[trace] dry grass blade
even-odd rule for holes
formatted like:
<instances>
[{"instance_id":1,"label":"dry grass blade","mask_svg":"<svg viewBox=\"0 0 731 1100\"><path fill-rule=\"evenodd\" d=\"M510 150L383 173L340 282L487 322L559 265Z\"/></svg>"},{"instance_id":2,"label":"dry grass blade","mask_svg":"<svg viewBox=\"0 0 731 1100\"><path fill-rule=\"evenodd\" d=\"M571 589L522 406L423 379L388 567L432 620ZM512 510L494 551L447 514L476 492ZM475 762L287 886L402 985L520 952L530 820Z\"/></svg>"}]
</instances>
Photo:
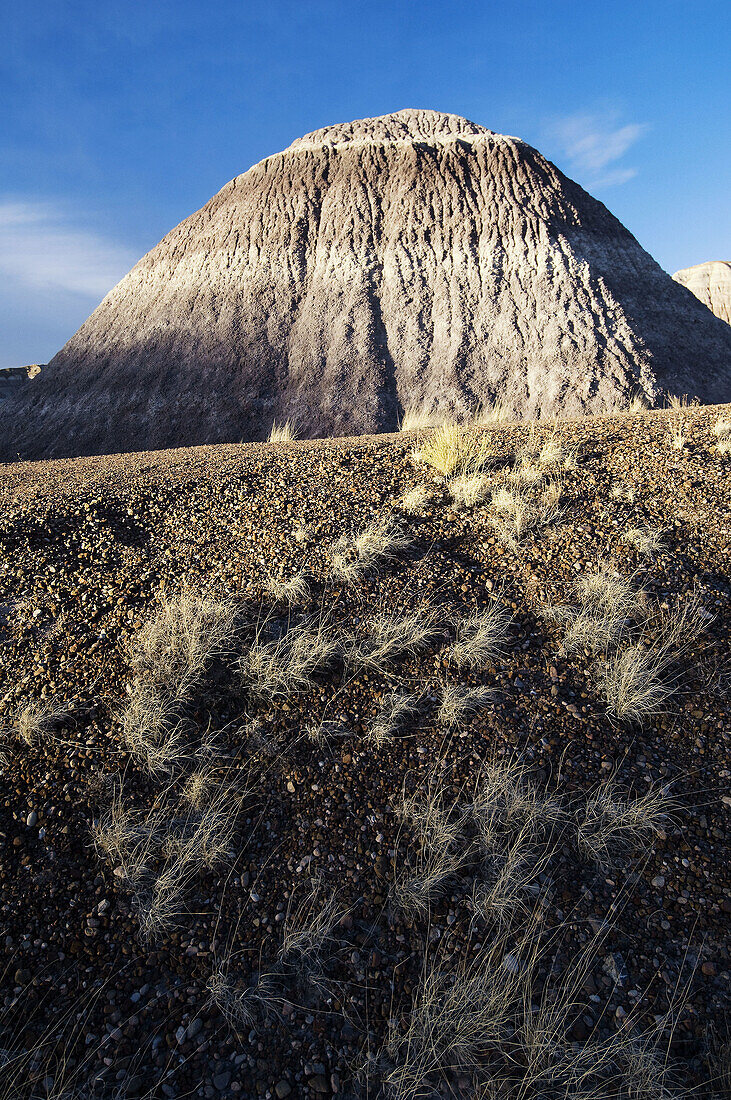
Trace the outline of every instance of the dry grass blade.
<instances>
[{"instance_id":1,"label":"dry grass blade","mask_svg":"<svg viewBox=\"0 0 731 1100\"><path fill-rule=\"evenodd\" d=\"M473 612L457 625L457 640L451 648L449 656L452 662L459 667L478 668L495 659L503 652L512 616L496 601L486 610Z\"/></svg>"},{"instance_id":2,"label":"dry grass blade","mask_svg":"<svg viewBox=\"0 0 731 1100\"><path fill-rule=\"evenodd\" d=\"M333 576L347 584L354 583L381 563L395 559L398 553L408 548L412 540L400 530L393 520L387 518L371 525L351 540L343 537L333 545L330 555L330 568Z\"/></svg>"},{"instance_id":3,"label":"dry grass blade","mask_svg":"<svg viewBox=\"0 0 731 1100\"><path fill-rule=\"evenodd\" d=\"M490 517L491 523L501 541L511 549L515 549L527 532L545 526L555 520L559 513L559 505L561 494L561 482L552 481L537 495L525 488L521 489L512 489L502 488L495 491L492 497L492 507L499 515Z\"/></svg>"},{"instance_id":4,"label":"dry grass blade","mask_svg":"<svg viewBox=\"0 0 731 1100\"><path fill-rule=\"evenodd\" d=\"M577 836L580 849L590 859L601 867L607 868L634 854L648 855L651 848L652 839L664 826L673 809L674 805L664 790L655 789L636 799L620 798L613 783L608 783L588 800L584 807L578 823Z\"/></svg>"},{"instance_id":5,"label":"dry grass blade","mask_svg":"<svg viewBox=\"0 0 731 1100\"><path fill-rule=\"evenodd\" d=\"M143 680L136 683L122 717L122 740L127 749L141 761L154 776L168 773L183 763L187 755L186 741L183 728L176 714L180 699L165 695L156 690L154 686Z\"/></svg>"},{"instance_id":6,"label":"dry grass blade","mask_svg":"<svg viewBox=\"0 0 731 1100\"><path fill-rule=\"evenodd\" d=\"M612 485L611 494L613 499L627 503L634 503L636 496L634 488L631 486L616 482Z\"/></svg>"},{"instance_id":7,"label":"dry grass blade","mask_svg":"<svg viewBox=\"0 0 731 1100\"><path fill-rule=\"evenodd\" d=\"M288 630L278 639L267 642L262 640L262 626L258 628L256 637L249 651L239 660L239 669L244 679L255 693L264 697L286 696L307 689L312 683L313 673L330 666L340 651L340 639L327 622L321 618L315 624L303 623Z\"/></svg>"},{"instance_id":8,"label":"dry grass blade","mask_svg":"<svg viewBox=\"0 0 731 1100\"><path fill-rule=\"evenodd\" d=\"M376 719L368 728L364 740L376 747L380 747L391 740L405 719L417 711L421 695L415 694L393 694L386 697L383 702Z\"/></svg>"},{"instance_id":9,"label":"dry grass blade","mask_svg":"<svg viewBox=\"0 0 731 1100\"><path fill-rule=\"evenodd\" d=\"M487 686L467 687L460 684L451 684L444 687L442 691L441 701L437 717L440 724L452 728L465 718L488 705L494 698L494 692Z\"/></svg>"}]
</instances>

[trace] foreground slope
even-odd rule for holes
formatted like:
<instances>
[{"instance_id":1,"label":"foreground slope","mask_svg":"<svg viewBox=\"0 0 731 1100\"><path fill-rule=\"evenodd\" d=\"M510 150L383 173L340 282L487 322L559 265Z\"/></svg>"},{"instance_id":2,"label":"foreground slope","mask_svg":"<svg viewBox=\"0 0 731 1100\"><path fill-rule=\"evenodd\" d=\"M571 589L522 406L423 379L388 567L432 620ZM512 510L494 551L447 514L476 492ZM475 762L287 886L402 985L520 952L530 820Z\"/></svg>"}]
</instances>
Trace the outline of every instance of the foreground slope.
<instances>
[{"instance_id":1,"label":"foreground slope","mask_svg":"<svg viewBox=\"0 0 731 1100\"><path fill-rule=\"evenodd\" d=\"M446 478L425 462L433 434L274 445L225 446L4 467L0 484L1 722L5 730L0 803L4 1073L22 1084L17 1094L119 1096L499 1096L632 1097L651 1079L668 1099L714 1074L713 1034L722 1035L728 985L728 689L730 408L685 410L466 433L483 473ZM639 653L668 657L655 671L670 693L637 724L612 714L601 673L639 643ZM490 648L469 632L475 610L502 624ZM534 510L524 528L508 528L510 495ZM615 620L604 626L597 610L616 588ZM582 598L591 612L579 640L573 611ZM294 665L296 630L310 631Z\"/></svg>"},{"instance_id":2,"label":"foreground slope","mask_svg":"<svg viewBox=\"0 0 731 1100\"><path fill-rule=\"evenodd\" d=\"M727 261L709 261L675 272L673 279L688 289L721 320L731 324L731 263Z\"/></svg>"},{"instance_id":3,"label":"foreground slope","mask_svg":"<svg viewBox=\"0 0 731 1100\"><path fill-rule=\"evenodd\" d=\"M468 414L477 403L499 399L522 414L611 410L639 391L650 399L666 391L714 402L731 398L731 332L671 280L611 213L530 146L453 115L409 110L317 130L231 181L201 209L177 226L116 286L5 418L5 455L31 457L111 452L266 437L273 420L293 417L309 437L394 430L405 407L414 403Z\"/></svg>"}]
</instances>

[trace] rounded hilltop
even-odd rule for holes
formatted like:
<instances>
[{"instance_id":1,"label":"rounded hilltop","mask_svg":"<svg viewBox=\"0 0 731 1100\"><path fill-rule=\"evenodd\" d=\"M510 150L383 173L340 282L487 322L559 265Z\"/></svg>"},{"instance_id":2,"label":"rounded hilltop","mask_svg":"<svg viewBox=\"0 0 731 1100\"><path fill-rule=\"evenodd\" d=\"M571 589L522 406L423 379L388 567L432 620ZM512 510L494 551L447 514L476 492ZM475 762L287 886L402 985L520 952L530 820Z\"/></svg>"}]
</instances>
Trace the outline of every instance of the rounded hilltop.
<instances>
[{"instance_id":1,"label":"rounded hilltop","mask_svg":"<svg viewBox=\"0 0 731 1100\"><path fill-rule=\"evenodd\" d=\"M651 404L667 393L688 394L710 403L731 398L731 330L668 276L611 213L533 148L454 115L413 109L315 130L231 181L202 208L173 229L112 291L50 363L42 377L5 412L4 447L6 456L47 457L267 438L273 421L294 420L308 436L352 435L393 430L411 405L465 419L478 405L496 402L523 416L606 412L640 394Z\"/></svg>"},{"instance_id":2,"label":"rounded hilltop","mask_svg":"<svg viewBox=\"0 0 731 1100\"><path fill-rule=\"evenodd\" d=\"M390 114L327 126L306 134L292 142L287 151L311 146L338 145L364 141L375 143L450 141L460 139L466 140L483 137L503 137L486 128L458 115L423 109L407 108Z\"/></svg>"}]
</instances>

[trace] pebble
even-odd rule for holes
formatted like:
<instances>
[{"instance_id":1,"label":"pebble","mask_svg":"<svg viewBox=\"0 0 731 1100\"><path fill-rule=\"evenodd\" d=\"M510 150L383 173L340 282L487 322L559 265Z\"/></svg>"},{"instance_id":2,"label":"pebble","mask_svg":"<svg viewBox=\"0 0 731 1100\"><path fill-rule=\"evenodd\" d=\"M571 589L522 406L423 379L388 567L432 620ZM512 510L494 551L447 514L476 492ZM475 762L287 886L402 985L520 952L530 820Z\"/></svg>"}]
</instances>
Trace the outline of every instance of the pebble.
<instances>
[{"instance_id":1,"label":"pebble","mask_svg":"<svg viewBox=\"0 0 731 1100\"><path fill-rule=\"evenodd\" d=\"M28 827L32 827L36 825L38 820L38 815L36 811L32 809L27 816L26 820L26 824Z\"/></svg>"}]
</instances>

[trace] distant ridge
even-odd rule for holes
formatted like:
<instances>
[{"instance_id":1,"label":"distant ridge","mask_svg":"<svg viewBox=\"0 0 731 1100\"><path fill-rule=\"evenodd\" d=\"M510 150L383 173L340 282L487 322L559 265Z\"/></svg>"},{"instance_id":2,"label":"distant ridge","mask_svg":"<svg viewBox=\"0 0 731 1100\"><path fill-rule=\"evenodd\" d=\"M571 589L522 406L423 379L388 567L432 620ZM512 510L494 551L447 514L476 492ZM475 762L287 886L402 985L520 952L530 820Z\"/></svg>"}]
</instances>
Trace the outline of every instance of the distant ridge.
<instances>
[{"instance_id":1,"label":"distant ridge","mask_svg":"<svg viewBox=\"0 0 731 1100\"><path fill-rule=\"evenodd\" d=\"M731 261L708 261L676 272L672 278L688 289L719 318L731 324Z\"/></svg>"},{"instance_id":2,"label":"distant ridge","mask_svg":"<svg viewBox=\"0 0 731 1100\"><path fill-rule=\"evenodd\" d=\"M456 116L422 109L325 127L306 135L238 177L172 231L112 290L31 387L7 404L2 434L6 454L33 457L149 449L196 443L265 438L273 420L295 419L305 435L353 434L394 429L405 406L419 403L465 416L477 403L499 398L521 414L601 412L639 391L652 399L664 392L688 393L708 402L731 399L731 330L667 276L612 214L531 147Z\"/></svg>"}]
</instances>

